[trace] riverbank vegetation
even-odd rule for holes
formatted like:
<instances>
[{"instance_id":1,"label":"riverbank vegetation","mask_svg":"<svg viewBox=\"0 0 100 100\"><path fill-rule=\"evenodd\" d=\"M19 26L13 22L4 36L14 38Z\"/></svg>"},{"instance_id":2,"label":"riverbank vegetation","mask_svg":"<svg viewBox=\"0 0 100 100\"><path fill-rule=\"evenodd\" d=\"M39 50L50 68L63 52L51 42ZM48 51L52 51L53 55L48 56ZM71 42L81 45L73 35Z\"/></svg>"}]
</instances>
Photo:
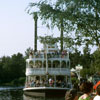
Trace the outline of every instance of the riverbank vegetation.
<instances>
[{"instance_id":1,"label":"riverbank vegetation","mask_svg":"<svg viewBox=\"0 0 100 100\"><path fill-rule=\"evenodd\" d=\"M0 85L23 85L25 81L25 60L22 54L20 53L16 54L15 54L10 57L8 55L7 57L5 56L1 57L0 66Z\"/></svg>"}]
</instances>

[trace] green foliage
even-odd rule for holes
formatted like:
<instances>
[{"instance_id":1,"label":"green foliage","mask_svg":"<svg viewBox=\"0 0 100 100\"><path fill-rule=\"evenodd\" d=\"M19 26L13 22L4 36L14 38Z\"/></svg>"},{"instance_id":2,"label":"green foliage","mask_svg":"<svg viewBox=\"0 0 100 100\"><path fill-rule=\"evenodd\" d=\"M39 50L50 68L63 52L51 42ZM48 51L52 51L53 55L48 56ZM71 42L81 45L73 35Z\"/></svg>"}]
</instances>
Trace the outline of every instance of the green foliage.
<instances>
[{"instance_id":1,"label":"green foliage","mask_svg":"<svg viewBox=\"0 0 100 100\"><path fill-rule=\"evenodd\" d=\"M77 77L72 77L71 80L72 84L78 83L79 81Z\"/></svg>"},{"instance_id":2,"label":"green foliage","mask_svg":"<svg viewBox=\"0 0 100 100\"><path fill-rule=\"evenodd\" d=\"M25 77L19 77L21 78L12 80L10 84L14 86L24 86L25 82Z\"/></svg>"},{"instance_id":3,"label":"green foliage","mask_svg":"<svg viewBox=\"0 0 100 100\"><path fill-rule=\"evenodd\" d=\"M25 68L26 63L25 65L25 60L22 54L19 53L17 54L12 55L12 57L4 57L6 56L2 57L2 61L0 63L0 81L1 79L0 84L4 83L8 83L15 79L17 79L21 77L24 77L25 75L25 70L26 66Z\"/></svg>"},{"instance_id":4,"label":"green foliage","mask_svg":"<svg viewBox=\"0 0 100 100\"><path fill-rule=\"evenodd\" d=\"M29 56L30 52L33 52L33 49L30 47L26 49L25 54L25 58L26 60Z\"/></svg>"},{"instance_id":5,"label":"green foliage","mask_svg":"<svg viewBox=\"0 0 100 100\"><path fill-rule=\"evenodd\" d=\"M99 52L98 50L94 52L92 56L93 56L93 66L97 72L100 70L100 50Z\"/></svg>"},{"instance_id":6,"label":"green foliage","mask_svg":"<svg viewBox=\"0 0 100 100\"><path fill-rule=\"evenodd\" d=\"M26 78L27 77L20 77L19 80L19 84L24 86Z\"/></svg>"},{"instance_id":7,"label":"green foliage","mask_svg":"<svg viewBox=\"0 0 100 100\"><path fill-rule=\"evenodd\" d=\"M82 77L86 78L88 74L89 76L90 74L90 69L86 68L84 68L81 72Z\"/></svg>"},{"instance_id":8,"label":"green foliage","mask_svg":"<svg viewBox=\"0 0 100 100\"><path fill-rule=\"evenodd\" d=\"M76 68L74 67L79 64L83 65L79 62L81 62L81 53L80 52L76 50L76 52L74 53L70 53L71 66L71 68Z\"/></svg>"},{"instance_id":9,"label":"green foliage","mask_svg":"<svg viewBox=\"0 0 100 100\"><path fill-rule=\"evenodd\" d=\"M73 45L78 46L85 44L83 45L96 45L99 49L100 51L100 15L100 1L98 0L55 0L57 1L49 0L40 0L39 2L35 3L34 2L30 3L28 11L29 13L31 12L35 12L31 9L35 9L33 8L36 7L38 8L39 15L43 22L43 23L52 28L52 27L57 26L61 31L61 23L63 23L63 31L66 32L66 38L65 43L66 41L68 45L67 38L68 37L70 37L71 43L69 44ZM71 36L75 35L74 36L74 37Z\"/></svg>"},{"instance_id":10,"label":"green foliage","mask_svg":"<svg viewBox=\"0 0 100 100\"><path fill-rule=\"evenodd\" d=\"M59 38L55 38L52 36L44 36L46 37L39 36L39 39L41 43L46 44L44 43L49 44L54 44L58 42L59 40Z\"/></svg>"},{"instance_id":11,"label":"green foliage","mask_svg":"<svg viewBox=\"0 0 100 100\"><path fill-rule=\"evenodd\" d=\"M100 51L96 50L98 51L96 51L92 54L91 55L89 51L88 51L83 54L82 54L78 51L77 50L73 53L70 53L71 67L71 68L75 68L77 64L78 65L79 64L83 66L83 70L81 70L81 76L86 78L86 76L90 76L99 71L100 69L100 57L99 53L100 55Z\"/></svg>"},{"instance_id":12,"label":"green foliage","mask_svg":"<svg viewBox=\"0 0 100 100\"><path fill-rule=\"evenodd\" d=\"M14 85L18 86L19 82L18 79L14 79L13 81L12 79L11 85Z\"/></svg>"}]
</instances>

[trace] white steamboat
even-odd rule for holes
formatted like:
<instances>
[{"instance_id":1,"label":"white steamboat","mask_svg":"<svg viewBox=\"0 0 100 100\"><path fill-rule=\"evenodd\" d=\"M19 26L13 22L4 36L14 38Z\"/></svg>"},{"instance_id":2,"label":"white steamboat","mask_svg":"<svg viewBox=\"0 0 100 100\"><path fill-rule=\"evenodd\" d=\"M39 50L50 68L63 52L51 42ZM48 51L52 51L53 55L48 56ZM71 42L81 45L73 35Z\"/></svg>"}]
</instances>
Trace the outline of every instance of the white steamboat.
<instances>
[{"instance_id":1,"label":"white steamboat","mask_svg":"<svg viewBox=\"0 0 100 100\"><path fill-rule=\"evenodd\" d=\"M33 52L30 53L29 59L26 60L26 79L25 88L23 89L25 94L35 96L64 96L66 91L71 88L71 80L70 67L70 63L69 54L67 50L63 50L61 53L60 51L57 45L58 44L53 44L55 45L44 45L43 49L41 51Z\"/></svg>"}]
</instances>

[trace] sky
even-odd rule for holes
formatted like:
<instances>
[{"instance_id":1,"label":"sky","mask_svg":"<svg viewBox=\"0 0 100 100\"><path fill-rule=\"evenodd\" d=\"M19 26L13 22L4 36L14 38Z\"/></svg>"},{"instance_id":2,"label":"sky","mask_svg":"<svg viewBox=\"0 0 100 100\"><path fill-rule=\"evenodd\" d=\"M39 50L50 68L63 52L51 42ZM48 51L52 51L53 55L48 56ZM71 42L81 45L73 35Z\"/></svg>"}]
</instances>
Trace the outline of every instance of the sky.
<instances>
[{"instance_id":1,"label":"sky","mask_svg":"<svg viewBox=\"0 0 100 100\"><path fill-rule=\"evenodd\" d=\"M31 15L27 14L28 13L24 10L26 9L28 5L32 0L1 0L0 3L0 57L5 56L12 56L13 54L17 54L19 52L23 54L25 53L26 49L30 47L33 48L34 48L34 21ZM50 33L51 35L51 31L50 31L44 26L42 26L41 21L38 21L38 34L41 35L48 33ZM41 49L41 46L38 42L38 49ZM58 32L56 35L59 34ZM38 1L36 0L35 0L33 1Z\"/></svg>"},{"instance_id":2,"label":"sky","mask_svg":"<svg viewBox=\"0 0 100 100\"><path fill-rule=\"evenodd\" d=\"M0 57L5 56L12 56L13 54L17 54L19 52L23 54L24 56L26 49L30 47L34 49L34 21L31 15L27 14L27 12L25 10L29 4L29 3L33 1L33 0L1 0L0 3ZM40 35L42 36L46 34L54 34L54 36L60 36L60 32L56 29L54 30L50 30L46 28L46 27L42 25L40 19L38 22L38 33L39 37ZM42 47L42 46L38 41L38 49L41 49ZM34 0L35 3L36 2L40 0Z\"/></svg>"}]
</instances>

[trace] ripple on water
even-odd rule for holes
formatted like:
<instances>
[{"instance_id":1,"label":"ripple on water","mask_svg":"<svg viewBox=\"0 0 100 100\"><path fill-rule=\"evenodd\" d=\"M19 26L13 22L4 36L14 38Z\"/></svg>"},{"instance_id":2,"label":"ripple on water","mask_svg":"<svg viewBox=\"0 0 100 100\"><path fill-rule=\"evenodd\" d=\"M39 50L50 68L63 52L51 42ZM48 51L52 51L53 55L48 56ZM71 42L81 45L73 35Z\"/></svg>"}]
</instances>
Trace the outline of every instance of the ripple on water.
<instances>
[{"instance_id":1,"label":"ripple on water","mask_svg":"<svg viewBox=\"0 0 100 100\"><path fill-rule=\"evenodd\" d=\"M0 91L0 100L23 100L23 91L21 90L14 90L6 89L2 89L4 90Z\"/></svg>"}]
</instances>

